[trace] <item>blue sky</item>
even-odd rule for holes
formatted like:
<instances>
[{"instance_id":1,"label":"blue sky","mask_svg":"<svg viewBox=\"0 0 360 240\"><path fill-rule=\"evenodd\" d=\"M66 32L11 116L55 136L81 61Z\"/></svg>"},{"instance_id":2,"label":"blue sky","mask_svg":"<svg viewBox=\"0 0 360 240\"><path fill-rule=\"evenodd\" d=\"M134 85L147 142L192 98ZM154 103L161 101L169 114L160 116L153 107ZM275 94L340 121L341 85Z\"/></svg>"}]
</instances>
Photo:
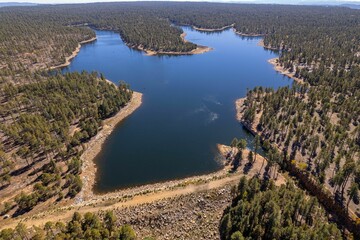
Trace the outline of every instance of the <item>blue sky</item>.
<instances>
[{"instance_id":1,"label":"blue sky","mask_svg":"<svg viewBox=\"0 0 360 240\"><path fill-rule=\"evenodd\" d=\"M262 3L274 3L289 4L310 3L322 3L320 2L329 3L349 3L347 2L355 3L359 3L360 5L360 0L208 0L206 1L213 2L231 2ZM55 4L58 3L78 3L97 2L121 2L121 0L102 0L104 1L98 0L0 0L0 2L26 2ZM200 0L182 0L185 1L202 1Z\"/></svg>"}]
</instances>

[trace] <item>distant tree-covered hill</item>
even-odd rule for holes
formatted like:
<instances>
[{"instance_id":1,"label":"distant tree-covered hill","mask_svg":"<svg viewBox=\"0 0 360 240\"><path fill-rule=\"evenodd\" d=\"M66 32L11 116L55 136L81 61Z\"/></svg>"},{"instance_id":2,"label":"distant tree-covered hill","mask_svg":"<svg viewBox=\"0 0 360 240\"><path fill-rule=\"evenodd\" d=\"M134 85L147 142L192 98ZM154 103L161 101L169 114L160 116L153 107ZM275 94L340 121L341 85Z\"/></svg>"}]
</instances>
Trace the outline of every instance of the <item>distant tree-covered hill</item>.
<instances>
[{"instance_id":1,"label":"distant tree-covered hill","mask_svg":"<svg viewBox=\"0 0 360 240\"><path fill-rule=\"evenodd\" d=\"M0 7L4 7L17 6L35 6L39 5L37 3L23 2L0 2Z\"/></svg>"}]
</instances>

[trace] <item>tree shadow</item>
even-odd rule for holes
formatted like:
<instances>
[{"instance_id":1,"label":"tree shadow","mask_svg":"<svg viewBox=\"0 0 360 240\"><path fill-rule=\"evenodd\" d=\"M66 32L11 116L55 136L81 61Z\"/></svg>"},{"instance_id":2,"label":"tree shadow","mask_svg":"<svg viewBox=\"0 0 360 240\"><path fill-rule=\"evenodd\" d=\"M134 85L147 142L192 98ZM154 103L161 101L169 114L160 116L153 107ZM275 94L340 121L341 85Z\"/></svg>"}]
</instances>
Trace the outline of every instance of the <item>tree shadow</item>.
<instances>
[{"instance_id":1,"label":"tree shadow","mask_svg":"<svg viewBox=\"0 0 360 240\"><path fill-rule=\"evenodd\" d=\"M269 181L270 180L270 176L269 172L270 168L268 164L267 164L264 169L263 175L263 179L266 181Z\"/></svg>"},{"instance_id":2,"label":"tree shadow","mask_svg":"<svg viewBox=\"0 0 360 240\"><path fill-rule=\"evenodd\" d=\"M10 186L10 183L6 183L8 184L5 184L1 186L0 187L0 191Z\"/></svg>"},{"instance_id":3,"label":"tree shadow","mask_svg":"<svg viewBox=\"0 0 360 240\"><path fill-rule=\"evenodd\" d=\"M31 165L27 165L23 167L18 169L11 172L11 176L17 176L23 174L25 172L29 171L32 167L35 164L33 163L29 164Z\"/></svg>"},{"instance_id":4,"label":"tree shadow","mask_svg":"<svg viewBox=\"0 0 360 240\"><path fill-rule=\"evenodd\" d=\"M32 209L18 209L12 214L12 218L14 218L22 215L30 211Z\"/></svg>"},{"instance_id":5,"label":"tree shadow","mask_svg":"<svg viewBox=\"0 0 360 240\"><path fill-rule=\"evenodd\" d=\"M248 174L251 169L252 169L253 165L253 163L247 162L244 167L243 172L244 174Z\"/></svg>"}]
</instances>

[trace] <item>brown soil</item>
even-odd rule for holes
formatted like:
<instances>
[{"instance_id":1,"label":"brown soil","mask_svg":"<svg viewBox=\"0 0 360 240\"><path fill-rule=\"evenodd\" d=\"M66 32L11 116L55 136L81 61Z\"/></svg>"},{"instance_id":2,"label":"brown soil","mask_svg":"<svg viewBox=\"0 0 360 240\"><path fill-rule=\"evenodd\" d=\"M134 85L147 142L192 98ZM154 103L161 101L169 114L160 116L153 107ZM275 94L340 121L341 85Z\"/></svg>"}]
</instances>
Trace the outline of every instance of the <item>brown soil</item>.
<instances>
[{"instance_id":1,"label":"brown soil","mask_svg":"<svg viewBox=\"0 0 360 240\"><path fill-rule=\"evenodd\" d=\"M102 195L88 195L89 199L84 199L73 204L61 207L57 206L49 207L48 211L43 211L37 214L32 214L14 219L8 219L0 221L0 229L16 226L18 222L22 222L29 226L33 225L38 226L44 225L48 221L53 221L66 220L70 219L75 211L82 213L89 212L96 212L114 209L122 209L140 205L154 203L166 199L176 198L181 199L185 196L190 194L207 192L216 189L236 185L242 176L252 177L258 173L265 160L258 154L257 159L252 168L245 174L244 169L245 164L242 164L233 174L228 171L232 168L223 157L225 167L217 172L205 175L192 177L183 179L148 185L127 189ZM222 144L218 146L221 153L226 155L231 148ZM280 174L276 181L277 185L285 183L285 178ZM244 150L243 155L245 160L250 150ZM89 169L85 169L84 172L89 171Z\"/></svg>"},{"instance_id":2,"label":"brown soil","mask_svg":"<svg viewBox=\"0 0 360 240\"><path fill-rule=\"evenodd\" d=\"M193 26L191 27L194 29L198 31L211 32L223 31L223 30L234 27L235 24L230 24L232 25L225 26L221 28L213 29L201 28Z\"/></svg>"},{"instance_id":3,"label":"brown soil","mask_svg":"<svg viewBox=\"0 0 360 240\"><path fill-rule=\"evenodd\" d=\"M304 81L302 79L295 77L295 74L291 72L290 72L279 64L279 58L272 58L274 59L269 59L268 62L273 65L275 70L280 73L291 78L297 82L300 83L304 83Z\"/></svg>"},{"instance_id":4,"label":"brown soil","mask_svg":"<svg viewBox=\"0 0 360 240\"><path fill-rule=\"evenodd\" d=\"M259 34L251 33L251 34L239 32L235 30L237 29L233 29L235 33L241 36L248 37L261 37L265 35L263 34Z\"/></svg>"}]
</instances>

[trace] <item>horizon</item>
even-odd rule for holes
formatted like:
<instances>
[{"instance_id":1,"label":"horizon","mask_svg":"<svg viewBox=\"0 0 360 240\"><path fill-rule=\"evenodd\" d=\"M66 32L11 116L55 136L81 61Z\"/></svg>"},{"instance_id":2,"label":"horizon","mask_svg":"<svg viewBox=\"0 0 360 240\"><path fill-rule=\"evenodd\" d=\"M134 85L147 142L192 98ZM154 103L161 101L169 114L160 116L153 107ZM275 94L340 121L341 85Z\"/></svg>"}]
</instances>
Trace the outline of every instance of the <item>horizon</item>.
<instances>
[{"instance_id":1,"label":"horizon","mask_svg":"<svg viewBox=\"0 0 360 240\"><path fill-rule=\"evenodd\" d=\"M298 0L294 1L284 0L175 0L177 1L171 0L156 0L159 2L163 1L166 2L199 2L222 3L236 3L259 4L275 4L298 5L332 5L353 4L360 4L360 0ZM0 4L3 3L8 3L31 4L74 4L97 3L122 2L141 2L143 1L131 0L102 0L104 1L96 0L37 0L23 1L11 0L0 0ZM146 0L142 2L150 2L154 0Z\"/></svg>"}]
</instances>

